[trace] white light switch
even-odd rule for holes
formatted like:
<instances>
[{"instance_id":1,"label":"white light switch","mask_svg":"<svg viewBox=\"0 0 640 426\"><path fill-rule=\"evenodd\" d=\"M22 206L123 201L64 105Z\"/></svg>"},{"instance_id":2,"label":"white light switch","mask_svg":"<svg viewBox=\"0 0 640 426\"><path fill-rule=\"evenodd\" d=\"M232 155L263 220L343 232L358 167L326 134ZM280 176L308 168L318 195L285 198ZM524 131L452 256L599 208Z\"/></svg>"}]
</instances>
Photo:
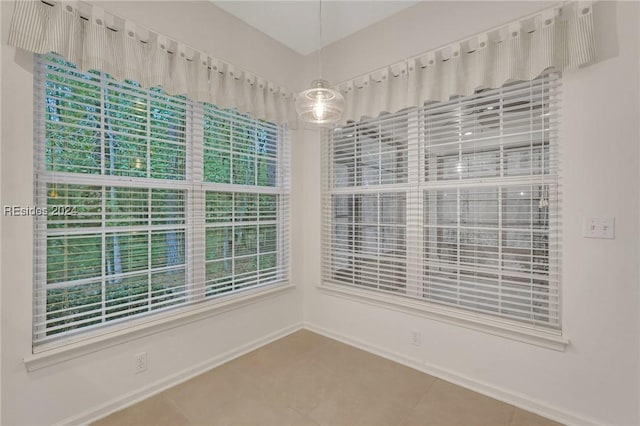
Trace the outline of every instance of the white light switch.
<instances>
[{"instance_id":1,"label":"white light switch","mask_svg":"<svg viewBox=\"0 0 640 426\"><path fill-rule=\"evenodd\" d=\"M583 225L583 236L586 238L613 239L615 238L615 218L611 217L592 217L590 218L584 218Z\"/></svg>"}]
</instances>

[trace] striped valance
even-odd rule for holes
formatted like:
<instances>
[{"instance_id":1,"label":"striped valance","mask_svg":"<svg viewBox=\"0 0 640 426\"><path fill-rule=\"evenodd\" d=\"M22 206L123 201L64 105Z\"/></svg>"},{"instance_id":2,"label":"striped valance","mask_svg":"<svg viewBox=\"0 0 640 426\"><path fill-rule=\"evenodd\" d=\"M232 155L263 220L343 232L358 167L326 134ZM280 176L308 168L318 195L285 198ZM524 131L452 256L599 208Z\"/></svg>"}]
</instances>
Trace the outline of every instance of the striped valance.
<instances>
[{"instance_id":1,"label":"striped valance","mask_svg":"<svg viewBox=\"0 0 640 426\"><path fill-rule=\"evenodd\" d=\"M118 80L133 80L145 87L161 86L167 93L185 95L192 100L212 103L223 108L235 108L256 118L283 124L293 124L296 119L293 103L294 96L289 91L240 68L141 27L132 22L113 15L97 6L81 2L16 0L8 41L10 45L40 54L54 52L76 65L82 70L98 70L106 72Z\"/></svg>"},{"instance_id":2,"label":"striped valance","mask_svg":"<svg viewBox=\"0 0 640 426\"><path fill-rule=\"evenodd\" d=\"M345 121L358 121L363 116L374 117L383 112L395 112L411 106L419 106L431 101L445 101L456 96L469 96L479 89L502 87L508 81L529 81L539 76L547 69L562 71L589 63L594 57L593 8L591 2L574 2L561 5L465 39L366 74L337 85L346 100Z\"/></svg>"}]
</instances>

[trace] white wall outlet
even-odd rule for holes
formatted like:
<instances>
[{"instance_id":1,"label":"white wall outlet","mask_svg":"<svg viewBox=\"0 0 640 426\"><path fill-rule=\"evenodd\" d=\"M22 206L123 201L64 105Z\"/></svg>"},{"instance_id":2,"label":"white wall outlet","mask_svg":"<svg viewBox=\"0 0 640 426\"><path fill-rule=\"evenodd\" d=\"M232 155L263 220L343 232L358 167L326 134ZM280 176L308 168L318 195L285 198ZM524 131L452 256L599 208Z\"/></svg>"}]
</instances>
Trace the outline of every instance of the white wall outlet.
<instances>
[{"instance_id":1,"label":"white wall outlet","mask_svg":"<svg viewBox=\"0 0 640 426\"><path fill-rule=\"evenodd\" d=\"M134 373L137 374L139 373L147 370L148 362L147 354L146 352L142 352L137 354L134 356Z\"/></svg>"},{"instance_id":2,"label":"white wall outlet","mask_svg":"<svg viewBox=\"0 0 640 426\"><path fill-rule=\"evenodd\" d=\"M586 238L611 239L615 239L615 218L611 217L590 217L588 218L584 218L583 223L583 236Z\"/></svg>"},{"instance_id":3,"label":"white wall outlet","mask_svg":"<svg viewBox=\"0 0 640 426\"><path fill-rule=\"evenodd\" d=\"M420 333L419 331L414 329L415 330L411 330L411 334L410 339L412 345L416 346L420 346Z\"/></svg>"}]
</instances>

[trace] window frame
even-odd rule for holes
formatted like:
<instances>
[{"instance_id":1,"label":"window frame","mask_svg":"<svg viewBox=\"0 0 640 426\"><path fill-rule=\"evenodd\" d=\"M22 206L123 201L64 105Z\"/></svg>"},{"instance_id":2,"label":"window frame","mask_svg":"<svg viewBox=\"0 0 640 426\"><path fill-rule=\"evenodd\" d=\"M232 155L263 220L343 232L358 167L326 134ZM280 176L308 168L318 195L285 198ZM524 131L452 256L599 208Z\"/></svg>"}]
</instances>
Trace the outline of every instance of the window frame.
<instances>
[{"instance_id":1,"label":"window frame","mask_svg":"<svg viewBox=\"0 0 640 426\"><path fill-rule=\"evenodd\" d=\"M46 91L48 55L34 55L34 200L36 206L48 206L48 184L94 184L102 187L102 205L105 201L104 191L111 186L137 188L151 192L155 188L172 189L184 191L184 221L181 226L185 233L184 254L186 301L177 306L136 315L111 322L103 320L96 329L81 327L76 332L54 336L51 340L36 339L47 330L37 324L36 317L47 315L47 273L46 262L48 218L44 215L34 217L33 345L31 355L25 358L28 369L35 369L74 357L79 354L145 334L244 306L252 300L268 297L292 286L290 282L290 133L286 126L269 124L274 131L276 154L273 159L277 175L272 186L261 186L257 180L253 186L228 183L204 182L204 118L205 104L185 99L184 178L175 180L145 178L137 180L126 176L110 176L105 174L63 173L46 169L46 150L47 96ZM275 218L271 221L276 224L275 244L276 258L275 273L270 275L270 279L242 289L235 289L210 297L205 294L204 272L205 268L205 200L207 192L227 192L232 191L256 194L271 194L277 197ZM225 114L240 117L257 128L259 121L245 116L234 110L225 110ZM103 210L100 233L120 232L122 229L107 227ZM107 83L105 73L101 72L97 76L102 91ZM153 261L151 250L151 229L147 245L149 252L149 266ZM105 139L106 128L99 127L100 139ZM106 160L105 151L101 148L100 159L103 164ZM148 98L152 89L141 89ZM149 213L145 220L150 224L152 220ZM111 80L115 85L128 83ZM147 298L151 304L152 297L150 292ZM149 146L149 135L144 139ZM102 280L106 279L103 266ZM106 262L103 255L101 263ZM151 156L145 160L151 162Z\"/></svg>"},{"instance_id":2,"label":"window frame","mask_svg":"<svg viewBox=\"0 0 640 426\"><path fill-rule=\"evenodd\" d=\"M408 161L408 179L414 185L382 185L369 187L353 185L347 189L337 186L334 181L333 132L327 129L323 134L322 184L323 196L323 276L319 289L324 292L358 301L368 301L385 308L406 312L453 324L558 350L564 350L568 340L562 336L561 311L557 314L557 327L534 324L449 305L442 305L420 295L394 294L378 292L362 284L342 283L331 278L333 251L330 246L333 242L333 197L339 193L359 192L376 194L406 188L407 213L411 204L418 206L419 214L406 215L407 289L422 288L421 293L429 286L425 278L423 283L414 283L420 281L422 265L417 263L416 258L426 259L425 245L426 237L421 230L427 226L423 214L427 192L447 187L447 182L429 182L427 174L428 159L425 145L424 122L425 111L432 105L437 106L444 103L432 104L417 108L410 108L400 113L383 114L376 118L368 118L356 123L349 123L343 128L348 128L350 133L356 133L359 125L375 125L376 121L389 120L400 114L406 114L408 126L406 138L409 145L409 158L419 158L417 162ZM559 173L557 169L553 174L545 174L541 180L553 188L547 196L553 199L555 214L559 215L561 201L559 197ZM540 181L540 177L533 180L527 177L520 179L500 176L493 181L499 187L518 183ZM550 259L550 271L558 277L557 297L560 298L560 253L556 252ZM557 246L559 242L559 219L549 226L549 246ZM553 149L557 158L557 138L554 134L553 141L542 142ZM557 107L557 90L551 90L552 104ZM456 189L456 184L468 184L464 182L456 182L448 185ZM477 95L457 98L462 102ZM485 179L479 178L477 184L483 185ZM557 85L561 84L561 77L557 75ZM499 225L498 233L506 229ZM409 251L416 253L413 258L409 255ZM502 155L502 141L499 148Z\"/></svg>"}]
</instances>

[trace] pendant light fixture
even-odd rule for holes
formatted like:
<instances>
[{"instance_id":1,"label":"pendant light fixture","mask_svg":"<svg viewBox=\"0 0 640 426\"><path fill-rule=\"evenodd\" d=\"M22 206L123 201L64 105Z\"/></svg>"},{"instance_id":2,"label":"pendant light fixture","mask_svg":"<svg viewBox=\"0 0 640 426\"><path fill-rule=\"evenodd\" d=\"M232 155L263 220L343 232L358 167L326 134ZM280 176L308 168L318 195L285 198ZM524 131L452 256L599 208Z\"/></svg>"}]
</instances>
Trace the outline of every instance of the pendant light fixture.
<instances>
[{"instance_id":1,"label":"pendant light fixture","mask_svg":"<svg viewBox=\"0 0 640 426\"><path fill-rule=\"evenodd\" d=\"M345 103L344 98L339 92L331 88L328 82L321 77L322 32L322 0L319 0L319 38L318 61L318 78L311 83L311 88L299 93L295 101L295 106L297 113L301 120L309 123L320 124L329 124L337 122L341 119L343 112Z\"/></svg>"}]
</instances>

